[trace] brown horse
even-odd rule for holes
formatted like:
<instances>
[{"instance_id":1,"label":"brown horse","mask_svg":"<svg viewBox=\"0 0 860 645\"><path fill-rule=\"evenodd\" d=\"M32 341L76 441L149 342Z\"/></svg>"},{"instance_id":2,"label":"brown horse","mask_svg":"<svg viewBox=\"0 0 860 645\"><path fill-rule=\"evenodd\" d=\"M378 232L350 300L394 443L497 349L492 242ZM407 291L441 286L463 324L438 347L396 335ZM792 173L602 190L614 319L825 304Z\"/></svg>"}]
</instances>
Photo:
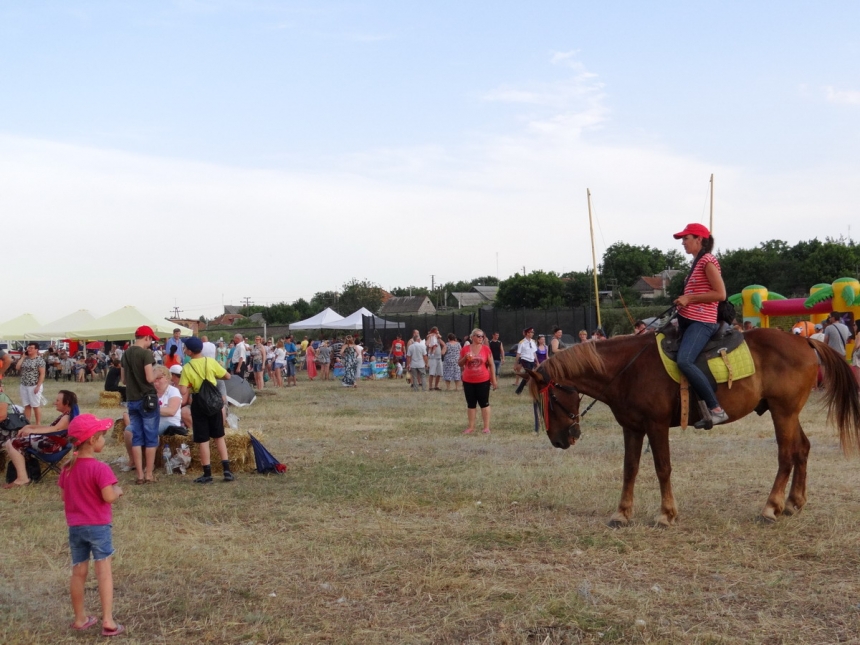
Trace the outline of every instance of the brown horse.
<instances>
[{"instance_id":1,"label":"brown horse","mask_svg":"<svg viewBox=\"0 0 860 645\"><path fill-rule=\"evenodd\" d=\"M623 430L625 451L621 500L609 523L613 528L629 524L633 510L634 486L639 467L644 437L649 439L661 491L661 509L656 521L658 526L673 525L678 514L670 481L669 427L680 425L680 386L667 375L659 356L654 333L580 344L546 359L539 369L529 372L531 394L540 406L551 443L558 448L567 449L580 437L580 395L586 395L607 404ZM829 421L835 421L844 453L852 452L860 445L860 398L855 378L843 357L823 343L772 329L757 329L744 334L755 362L755 375L734 382L730 390L724 383L718 386L717 397L732 422L755 411L760 415L769 410L773 420L778 448L778 469L773 486L761 516L771 522L781 513L789 515L800 511L806 502L806 473L810 443L803 431L798 416L816 383L819 359L825 370L825 398ZM690 403L690 423L700 418L696 404ZM785 488L793 469L793 477L786 505Z\"/></svg>"}]
</instances>

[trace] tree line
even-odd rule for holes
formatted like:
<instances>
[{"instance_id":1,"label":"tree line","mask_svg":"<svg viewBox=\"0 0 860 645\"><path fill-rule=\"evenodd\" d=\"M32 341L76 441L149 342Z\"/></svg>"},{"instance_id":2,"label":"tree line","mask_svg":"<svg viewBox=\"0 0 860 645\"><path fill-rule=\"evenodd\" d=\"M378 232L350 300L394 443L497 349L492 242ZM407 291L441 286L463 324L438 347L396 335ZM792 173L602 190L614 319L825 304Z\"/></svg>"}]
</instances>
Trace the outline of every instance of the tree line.
<instances>
[{"instance_id":1,"label":"tree line","mask_svg":"<svg viewBox=\"0 0 860 645\"><path fill-rule=\"evenodd\" d=\"M822 242L817 239L799 242L792 246L781 240L766 241L753 248L717 252L728 294L738 293L748 285L759 284L786 297L801 297L807 295L811 286L818 283L830 283L841 277L857 277L860 272L860 246L846 238L828 239ZM500 286L494 306L507 309L590 306L594 304L594 277L590 270L561 273L538 270L525 274L517 274L500 282L493 276L483 276L467 280L446 282L431 289L425 286L394 287L388 291L395 296L429 296L436 307L456 306L452 293L470 291L473 286ZM646 301L653 304L668 304L681 293L691 260L678 249L663 251L652 247L618 242L607 249L598 268L598 290L612 293L614 305L640 305L644 303L632 286L643 276L654 276L667 269L678 271L668 285L669 296ZM359 280L352 278L338 291L316 292L309 302L301 298L291 303L281 302L266 306L253 305L239 310L245 317L260 312L268 324L288 324L311 316L328 307L345 316L362 307L377 313L383 302L385 292L381 286L367 279Z\"/></svg>"}]
</instances>

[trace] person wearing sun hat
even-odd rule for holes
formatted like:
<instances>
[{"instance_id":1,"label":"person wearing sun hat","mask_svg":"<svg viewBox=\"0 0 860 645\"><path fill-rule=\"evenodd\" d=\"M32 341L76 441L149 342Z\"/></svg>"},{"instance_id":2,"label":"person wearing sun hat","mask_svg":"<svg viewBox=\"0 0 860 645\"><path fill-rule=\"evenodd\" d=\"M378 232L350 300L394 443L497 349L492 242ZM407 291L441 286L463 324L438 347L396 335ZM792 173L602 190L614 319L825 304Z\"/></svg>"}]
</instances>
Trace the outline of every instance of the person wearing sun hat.
<instances>
[{"instance_id":1,"label":"person wearing sun hat","mask_svg":"<svg viewBox=\"0 0 860 645\"><path fill-rule=\"evenodd\" d=\"M726 299L726 289L721 274L719 262L713 254L714 239L707 227L698 223L691 223L678 233L674 234L674 239L680 239L686 253L694 257L694 266L685 282L683 294L673 301L677 308L678 331L681 337L676 363L698 396L708 406L713 426L729 421L728 413L721 407L707 378L695 364L695 360L719 327L717 311L719 302ZM694 425L698 428L704 428L707 422L703 419Z\"/></svg>"},{"instance_id":2,"label":"person wearing sun hat","mask_svg":"<svg viewBox=\"0 0 860 645\"><path fill-rule=\"evenodd\" d=\"M121 360L121 380L126 386L127 408L130 421L129 429L132 434L132 450L134 466L137 476L136 484L155 483L154 472L155 452L159 442L158 428L160 419L156 389L154 385L155 375L153 369L155 361L150 348L153 342L159 340L150 326L141 326L135 332L135 342L123 354Z\"/></svg>"},{"instance_id":3,"label":"person wearing sun hat","mask_svg":"<svg viewBox=\"0 0 860 645\"><path fill-rule=\"evenodd\" d=\"M112 504L124 494L111 468L94 457L101 452L105 444L105 434L113 425L113 419L100 419L91 414L82 414L74 418L69 425L68 437L74 445L74 453L62 469L58 481L62 496L67 524L72 563L70 590L74 619L70 626L73 630L82 631L93 627L98 621L97 617L87 615L85 608L85 590L90 558L94 558L96 575L102 607L102 636L117 636L126 629L113 619L113 588L111 558L114 551L112 540Z\"/></svg>"}]
</instances>

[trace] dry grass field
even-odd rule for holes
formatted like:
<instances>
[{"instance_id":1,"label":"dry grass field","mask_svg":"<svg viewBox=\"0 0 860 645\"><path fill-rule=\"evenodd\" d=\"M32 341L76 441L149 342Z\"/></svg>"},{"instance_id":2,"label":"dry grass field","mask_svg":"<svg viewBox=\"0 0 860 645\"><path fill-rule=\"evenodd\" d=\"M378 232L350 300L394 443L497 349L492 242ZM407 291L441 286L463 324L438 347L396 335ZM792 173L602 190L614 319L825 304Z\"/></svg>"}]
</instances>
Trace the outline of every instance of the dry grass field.
<instances>
[{"instance_id":1,"label":"dry grass field","mask_svg":"<svg viewBox=\"0 0 860 645\"><path fill-rule=\"evenodd\" d=\"M860 461L843 457L814 395L802 418L812 443L807 507L801 514L768 526L756 522L776 473L776 449L768 413L708 432L672 430L674 485L680 512L679 525L666 531L651 528L660 500L649 454L639 477L634 527L618 530L605 527L620 495L622 435L605 406L598 404L584 420L582 441L566 452L552 448L544 434L533 434L530 400L514 395L510 377L493 397L493 434L464 437L465 407L461 392L412 393L403 381L362 382L357 390L301 379L299 388L263 393L254 406L239 411L241 429L263 432L265 445L290 469L284 476L240 475L234 484L192 485L192 476L162 476L155 486L134 486L132 473L118 475L127 494L114 506L115 616L128 627L126 643L552 644L573 643L827 643L860 641ZM69 557L64 518L53 476L44 483L0 494L0 643L7 645L98 641L97 631L73 635L67 587ZM84 411L95 411L101 383L76 385ZM99 609L92 570L86 597L90 614ZM123 451L111 440L102 457L111 462ZM60 386L49 382L46 394L51 401ZM9 393L16 399L16 382L9 378Z\"/></svg>"}]
</instances>

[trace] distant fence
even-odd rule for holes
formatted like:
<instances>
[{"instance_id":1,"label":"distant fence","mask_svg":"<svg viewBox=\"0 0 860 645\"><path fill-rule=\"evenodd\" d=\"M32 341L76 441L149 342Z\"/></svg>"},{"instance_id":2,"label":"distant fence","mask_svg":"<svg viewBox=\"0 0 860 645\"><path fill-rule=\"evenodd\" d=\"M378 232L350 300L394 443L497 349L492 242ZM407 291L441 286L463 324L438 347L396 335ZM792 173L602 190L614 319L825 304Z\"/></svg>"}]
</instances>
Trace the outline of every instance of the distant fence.
<instances>
[{"instance_id":1,"label":"distant fence","mask_svg":"<svg viewBox=\"0 0 860 645\"><path fill-rule=\"evenodd\" d=\"M392 327L379 324L377 319L370 317L364 317L363 337L367 347L372 342L377 350L387 352L396 336L400 334L402 338L407 340L412 337L413 330L418 330L422 338L426 337L428 331L435 326L444 337L449 333L454 333L460 340L471 332L474 326L475 315L458 313L434 313L436 314L392 315L386 315L385 320L396 325ZM402 327L395 326L400 322Z\"/></svg>"},{"instance_id":2,"label":"distant fence","mask_svg":"<svg viewBox=\"0 0 860 645\"><path fill-rule=\"evenodd\" d=\"M561 327L566 340L575 339L579 330L584 329L591 333L597 326L596 308L591 307L575 307L571 308L533 309L504 310L493 308L482 308L479 312L479 327L488 335L498 332L502 341L506 347L521 340L523 329L533 326L537 334L545 334L548 339L554 326Z\"/></svg>"}]
</instances>

